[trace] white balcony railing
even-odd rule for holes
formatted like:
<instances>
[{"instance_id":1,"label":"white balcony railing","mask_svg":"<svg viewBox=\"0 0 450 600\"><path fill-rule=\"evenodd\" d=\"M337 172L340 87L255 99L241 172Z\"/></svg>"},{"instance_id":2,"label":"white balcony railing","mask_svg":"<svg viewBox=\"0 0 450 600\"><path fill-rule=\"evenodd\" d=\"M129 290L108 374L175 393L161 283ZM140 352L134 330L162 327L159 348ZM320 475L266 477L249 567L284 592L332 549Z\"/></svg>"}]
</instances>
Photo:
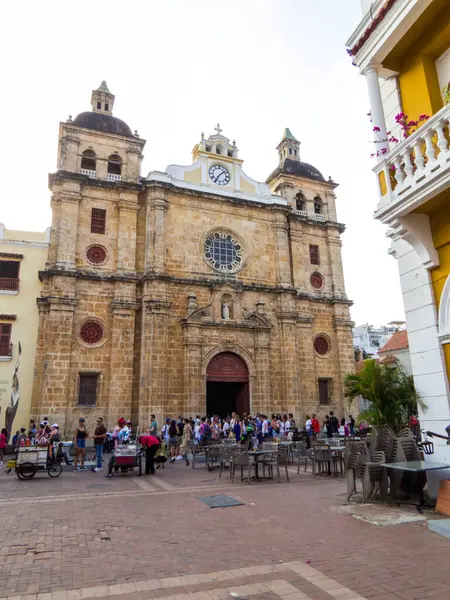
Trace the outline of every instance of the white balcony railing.
<instances>
[{"instance_id":1,"label":"white balcony railing","mask_svg":"<svg viewBox=\"0 0 450 600\"><path fill-rule=\"evenodd\" d=\"M293 209L293 213L299 216L306 218L308 218L320 221L325 221L326 219L325 215L321 214L313 213L309 213L305 210L301 210Z\"/></svg>"},{"instance_id":2,"label":"white balcony railing","mask_svg":"<svg viewBox=\"0 0 450 600\"><path fill-rule=\"evenodd\" d=\"M96 177L96 171L87 169L81 169L81 173L82 175L86 175L90 178L95 179Z\"/></svg>"},{"instance_id":3,"label":"white balcony railing","mask_svg":"<svg viewBox=\"0 0 450 600\"><path fill-rule=\"evenodd\" d=\"M300 210L294 209L293 212L297 215L303 217L308 217L308 212L304 210Z\"/></svg>"},{"instance_id":4,"label":"white balcony railing","mask_svg":"<svg viewBox=\"0 0 450 600\"><path fill-rule=\"evenodd\" d=\"M415 132L399 144L373 169L379 180L380 202L377 211L383 211L398 205L411 202L412 208L429 198L433 189L439 190L440 184L450 177L450 154L448 134L448 129L450 121L450 105L446 105Z\"/></svg>"},{"instance_id":5,"label":"white balcony railing","mask_svg":"<svg viewBox=\"0 0 450 600\"><path fill-rule=\"evenodd\" d=\"M122 180L121 179L121 175L119 174L107 173L107 181L113 182Z\"/></svg>"}]
</instances>

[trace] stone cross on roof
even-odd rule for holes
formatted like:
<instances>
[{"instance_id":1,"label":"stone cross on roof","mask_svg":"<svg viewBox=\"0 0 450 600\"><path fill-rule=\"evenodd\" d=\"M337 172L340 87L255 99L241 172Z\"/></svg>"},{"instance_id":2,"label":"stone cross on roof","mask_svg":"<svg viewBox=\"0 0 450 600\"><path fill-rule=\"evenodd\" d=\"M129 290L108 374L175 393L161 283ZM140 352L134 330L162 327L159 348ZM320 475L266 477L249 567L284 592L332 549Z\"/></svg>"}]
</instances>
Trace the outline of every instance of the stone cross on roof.
<instances>
[{"instance_id":1,"label":"stone cross on roof","mask_svg":"<svg viewBox=\"0 0 450 600\"><path fill-rule=\"evenodd\" d=\"M219 136L223 130L220 127L219 122L215 128L215 132L216 131Z\"/></svg>"}]
</instances>

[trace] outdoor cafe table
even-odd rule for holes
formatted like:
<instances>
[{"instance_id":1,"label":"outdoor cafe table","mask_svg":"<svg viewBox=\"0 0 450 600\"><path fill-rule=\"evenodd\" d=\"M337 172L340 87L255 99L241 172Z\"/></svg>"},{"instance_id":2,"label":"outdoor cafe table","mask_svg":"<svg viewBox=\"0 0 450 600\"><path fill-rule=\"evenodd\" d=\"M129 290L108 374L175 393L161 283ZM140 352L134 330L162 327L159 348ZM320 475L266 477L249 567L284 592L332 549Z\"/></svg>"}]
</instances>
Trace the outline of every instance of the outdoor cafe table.
<instances>
[{"instance_id":1,"label":"outdoor cafe table","mask_svg":"<svg viewBox=\"0 0 450 600\"><path fill-rule=\"evenodd\" d=\"M388 463L381 463L379 465L388 469L398 470L416 473L446 469L450 469L450 463L442 463L417 460L412 461L407 461ZM419 495L419 504L417 507L420 512L421 506L426 506L424 500L423 488L420 488Z\"/></svg>"},{"instance_id":2,"label":"outdoor cafe table","mask_svg":"<svg viewBox=\"0 0 450 600\"><path fill-rule=\"evenodd\" d=\"M251 456L255 457L255 478L256 480L260 479L258 473L258 465L260 461L260 457L262 457L265 455L270 455L276 453L276 450L258 450L254 451L250 450L248 452L248 456L251 457Z\"/></svg>"}]
</instances>

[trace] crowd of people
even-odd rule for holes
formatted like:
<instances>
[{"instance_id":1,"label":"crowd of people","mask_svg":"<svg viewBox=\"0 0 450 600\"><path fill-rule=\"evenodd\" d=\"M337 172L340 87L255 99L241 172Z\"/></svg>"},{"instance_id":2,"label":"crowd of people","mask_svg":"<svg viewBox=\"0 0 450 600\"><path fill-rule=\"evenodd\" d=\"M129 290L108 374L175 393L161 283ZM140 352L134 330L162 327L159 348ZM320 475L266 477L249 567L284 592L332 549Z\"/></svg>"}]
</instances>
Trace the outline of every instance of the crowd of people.
<instances>
[{"instance_id":1,"label":"crowd of people","mask_svg":"<svg viewBox=\"0 0 450 600\"><path fill-rule=\"evenodd\" d=\"M164 468L166 462L173 463L177 460L183 460L188 467L191 443L206 445L210 439L233 438L239 443L251 439L255 445L265 440L283 437L292 437L295 432L304 431L312 438L322 431L331 438L335 432L344 435L355 435L355 422L352 415L339 421L331 410L325 417L321 425L315 414L306 415L304 426L300 427L292 413L283 414L275 413L270 416L263 414L249 415L245 413L241 416L234 412L229 416L222 418L216 415L211 418L207 417L184 418L180 416L176 419L167 418L159 431L156 415L151 414L149 426L144 433L139 436L137 441L145 448L147 458L145 470L152 474L156 468ZM93 433L87 430L85 419L81 416L68 443L73 445L73 471L88 470L85 464L86 454L86 443L89 438L93 440L95 452L95 466L93 470L97 472L102 470L102 456L107 443L111 449L120 444L128 444L133 436L132 422L121 417L117 422L112 432L108 432L101 417L97 417L96 424ZM11 440L14 447L33 445L48 446L51 457L55 443L63 442L58 423L51 424L46 416L38 425L31 419L28 433L24 427L17 431ZM8 438L8 432L4 428L0 435L0 467L2 466L3 454ZM62 458L70 465L70 460L68 448L59 443Z\"/></svg>"}]
</instances>

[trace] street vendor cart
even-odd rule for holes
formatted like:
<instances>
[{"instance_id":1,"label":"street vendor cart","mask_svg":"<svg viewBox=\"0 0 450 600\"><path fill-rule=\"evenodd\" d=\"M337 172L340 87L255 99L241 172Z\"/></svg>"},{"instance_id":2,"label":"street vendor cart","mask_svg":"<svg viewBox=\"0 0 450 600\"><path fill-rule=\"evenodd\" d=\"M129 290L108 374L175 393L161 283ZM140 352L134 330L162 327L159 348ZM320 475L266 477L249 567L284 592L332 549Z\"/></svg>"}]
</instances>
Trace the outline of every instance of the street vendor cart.
<instances>
[{"instance_id":1,"label":"street vendor cart","mask_svg":"<svg viewBox=\"0 0 450 600\"><path fill-rule=\"evenodd\" d=\"M17 453L15 471L18 478L24 480L29 480L33 478L38 471L42 472L46 471L49 476L53 478L58 477L62 472L61 460L49 458L48 446L30 446L28 447L19 447Z\"/></svg>"},{"instance_id":2,"label":"street vendor cart","mask_svg":"<svg viewBox=\"0 0 450 600\"><path fill-rule=\"evenodd\" d=\"M111 457L108 469L108 476L111 476L120 472L125 473L131 472L137 467L139 476L142 476L142 451L140 446L132 444L127 445L118 445L115 449L113 456Z\"/></svg>"}]
</instances>

